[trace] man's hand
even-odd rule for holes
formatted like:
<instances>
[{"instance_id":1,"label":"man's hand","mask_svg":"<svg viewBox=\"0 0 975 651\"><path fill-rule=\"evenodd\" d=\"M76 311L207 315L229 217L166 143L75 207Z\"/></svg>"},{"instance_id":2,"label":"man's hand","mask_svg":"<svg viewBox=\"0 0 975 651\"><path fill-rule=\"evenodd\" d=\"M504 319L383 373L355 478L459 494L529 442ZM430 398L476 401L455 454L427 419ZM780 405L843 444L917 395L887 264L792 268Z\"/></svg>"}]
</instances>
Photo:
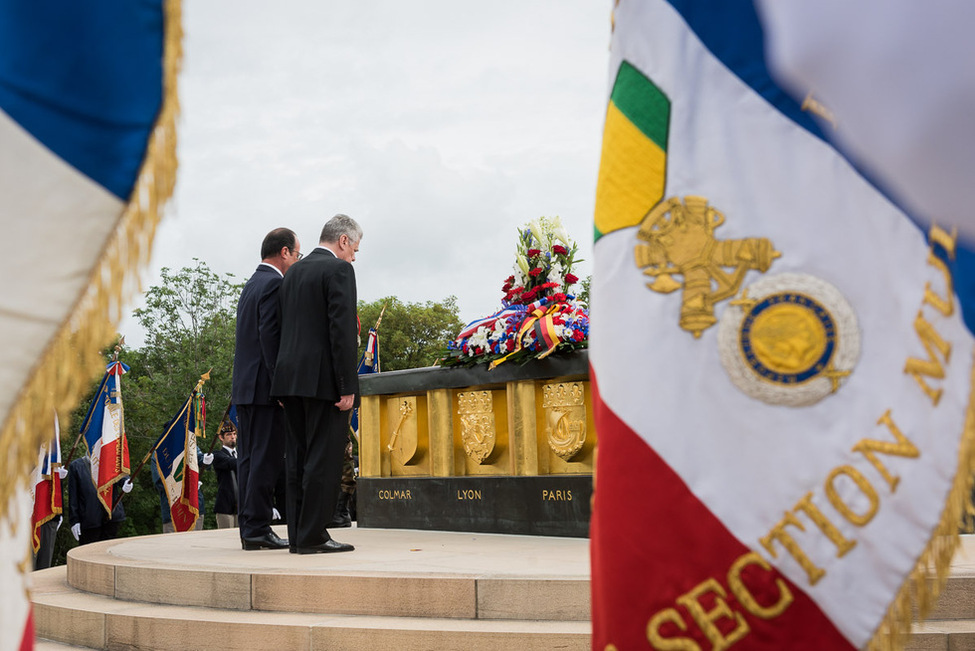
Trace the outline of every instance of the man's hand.
<instances>
[{"instance_id":1,"label":"man's hand","mask_svg":"<svg viewBox=\"0 0 975 651\"><path fill-rule=\"evenodd\" d=\"M80 541L81 526L80 523L75 523L77 524L72 525L70 530L72 535L76 541Z\"/></svg>"},{"instance_id":2,"label":"man's hand","mask_svg":"<svg viewBox=\"0 0 975 651\"><path fill-rule=\"evenodd\" d=\"M211 465L214 459L214 457L213 453L205 453L202 458L203 464L206 465Z\"/></svg>"},{"instance_id":3,"label":"man's hand","mask_svg":"<svg viewBox=\"0 0 975 651\"><path fill-rule=\"evenodd\" d=\"M56 470L59 477L59 478L63 480L67 477L68 473L67 469L64 468L59 466Z\"/></svg>"},{"instance_id":4,"label":"man's hand","mask_svg":"<svg viewBox=\"0 0 975 651\"><path fill-rule=\"evenodd\" d=\"M130 478L126 478L122 485L122 489L123 493L130 493L133 489L134 485Z\"/></svg>"},{"instance_id":5,"label":"man's hand","mask_svg":"<svg viewBox=\"0 0 975 651\"><path fill-rule=\"evenodd\" d=\"M341 396L340 402L335 403L335 406L341 411L347 411L351 409L353 405L354 399L354 394L350 394Z\"/></svg>"}]
</instances>

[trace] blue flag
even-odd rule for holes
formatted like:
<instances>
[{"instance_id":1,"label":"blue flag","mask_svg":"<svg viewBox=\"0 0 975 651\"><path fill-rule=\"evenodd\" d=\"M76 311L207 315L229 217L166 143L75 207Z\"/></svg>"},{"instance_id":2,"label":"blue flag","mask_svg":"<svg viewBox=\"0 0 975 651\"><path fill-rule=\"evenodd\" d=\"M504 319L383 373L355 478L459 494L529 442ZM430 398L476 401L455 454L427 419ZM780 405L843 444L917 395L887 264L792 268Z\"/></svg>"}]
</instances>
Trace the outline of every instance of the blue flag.
<instances>
[{"instance_id":1,"label":"blue flag","mask_svg":"<svg viewBox=\"0 0 975 651\"><path fill-rule=\"evenodd\" d=\"M196 438L203 435L205 403L201 390L203 382L208 378L208 373L201 380L175 417L167 424L164 432L157 441L154 447L153 459L159 476L162 480L169 503L173 526L176 531L187 531L193 529L199 516L199 471Z\"/></svg>"}]
</instances>

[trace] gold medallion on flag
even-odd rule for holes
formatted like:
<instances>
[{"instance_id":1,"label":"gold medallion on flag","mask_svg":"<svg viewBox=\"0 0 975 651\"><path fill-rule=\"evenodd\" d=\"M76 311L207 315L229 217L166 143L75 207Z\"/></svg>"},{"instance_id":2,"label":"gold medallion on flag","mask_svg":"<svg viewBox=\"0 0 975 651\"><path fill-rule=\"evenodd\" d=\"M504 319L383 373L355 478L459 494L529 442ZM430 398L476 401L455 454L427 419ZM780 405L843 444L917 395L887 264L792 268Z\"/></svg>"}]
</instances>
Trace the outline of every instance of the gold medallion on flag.
<instances>
[{"instance_id":1,"label":"gold medallion on flag","mask_svg":"<svg viewBox=\"0 0 975 651\"><path fill-rule=\"evenodd\" d=\"M731 301L719 322L718 343L722 363L733 383L749 396L770 404L797 406L811 405L837 391L853 370L860 353L860 337L856 316L851 305L832 284L809 274L785 273L762 278L744 289L740 297Z\"/></svg>"}]
</instances>

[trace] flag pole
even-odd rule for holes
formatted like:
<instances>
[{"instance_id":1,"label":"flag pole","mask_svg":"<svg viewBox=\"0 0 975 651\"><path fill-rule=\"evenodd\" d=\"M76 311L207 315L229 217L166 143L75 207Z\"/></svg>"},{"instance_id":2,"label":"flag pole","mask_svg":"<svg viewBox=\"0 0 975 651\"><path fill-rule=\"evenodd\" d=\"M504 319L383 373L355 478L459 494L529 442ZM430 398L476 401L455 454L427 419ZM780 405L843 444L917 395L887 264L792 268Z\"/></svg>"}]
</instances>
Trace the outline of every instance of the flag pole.
<instances>
[{"instance_id":1,"label":"flag pole","mask_svg":"<svg viewBox=\"0 0 975 651\"><path fill-rule=\"evenodd\" d=\"M207 453L212 453L220 433L218 424L218 429L217 433L213 438ZM224 421L228 419L230 409L233 403L229 403L220 421L220 425L222 425Z\"/></svg>"},{"instance_id":2,"label":"flag pole","mask_svg":"<svg viewBox=\"0 0 975 651\"><path fill-rule=\"evenodd\" d=\"M148 461L153 453L158 447L159 439L155 442L135 470L129 475L128 479L134 483L134 479ZM202 386L205 381L209 379L209 371L203 375L194 389L193 393L197 392ZM126 493L123 492L118 498L113 500L112 513L114 510L123 499ZM189 401L192 403L192 393Z\"/></svg>"},{"instance_id":3,"label":"flag pole","mask_svg":"<svg viewBox=\"0 0 975 651\"><path fill-rule=\"evenodd\" d=\"M134 471L128 477L129 481L133 481L143 467L148 461L152 454L156 449L155 443ZM117 498L113 500L112 513L124 497L127 494L123 491Z\"/></svg>"}]
</instances>

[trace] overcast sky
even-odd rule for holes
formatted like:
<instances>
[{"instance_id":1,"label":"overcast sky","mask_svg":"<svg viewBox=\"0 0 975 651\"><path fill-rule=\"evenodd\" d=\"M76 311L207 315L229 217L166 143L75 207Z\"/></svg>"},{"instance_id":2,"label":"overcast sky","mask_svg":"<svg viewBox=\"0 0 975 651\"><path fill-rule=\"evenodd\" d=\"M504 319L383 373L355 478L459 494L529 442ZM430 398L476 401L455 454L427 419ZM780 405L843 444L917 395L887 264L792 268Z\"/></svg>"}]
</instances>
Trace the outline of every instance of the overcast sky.
<instances>
[{"instance_id":1,"label":"overcast sky","mask_svg":"<svg viewBox=\"0 0 975 651\"><path fill-rule=\"evenodd\" d=\"M315 246L324 221L341 211L358 220L365 232L356 264L359 300L373 301L389 294L414 303L457 295L463 321L486 316L500 308L501 286L513 262L518 227L538 216L560 216L586 259L576 275L591 273L593 208L606 96L611 3L598 0L493 1L489 3L464 3L441 0L286 0L280 2L193 0L184 3L184 64L180 82L179 168L176 194L157 233L152 261L143 285L156 284L160 267L178 269L201 257L215 271L246 279L258 264L261 239L273 227L288 226L297 232L305 253ZM119 328L130 345L141 346L142 335L132 317Z\"/></svg>"}]
</instances>

